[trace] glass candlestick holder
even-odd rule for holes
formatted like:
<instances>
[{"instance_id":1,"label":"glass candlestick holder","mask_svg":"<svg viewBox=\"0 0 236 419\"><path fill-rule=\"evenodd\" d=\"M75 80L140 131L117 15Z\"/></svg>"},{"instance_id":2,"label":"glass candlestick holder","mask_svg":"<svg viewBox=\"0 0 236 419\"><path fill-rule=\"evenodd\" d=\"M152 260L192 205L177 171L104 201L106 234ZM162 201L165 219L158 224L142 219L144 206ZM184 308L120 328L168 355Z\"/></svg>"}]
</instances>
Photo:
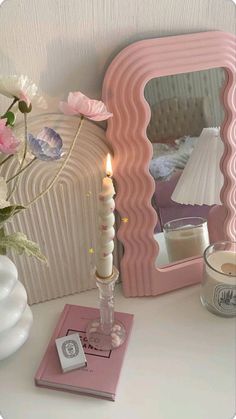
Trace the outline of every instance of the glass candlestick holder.
<instances>
[{"instance_id":1,"label":"glass candlestick holder","mask_svg":"<svg viewBox=\"0 0 236 419\"><path fill-rule=\"evenodd\" d=\"M98 288L99 292L100 312L100 318L95 319L90 321L86 329L86 334L88 341L95 349L104 350L111 350L117 348L122 345L125 340L126 336L126 331L124 325L120 322L116 321L114 315L114 291L115 283L119 277L119 273L117 269L113 266L113 271L112 275L108 278L100 278L95 271L95 276L96 284Z\"/></svg>"}]
</instances>

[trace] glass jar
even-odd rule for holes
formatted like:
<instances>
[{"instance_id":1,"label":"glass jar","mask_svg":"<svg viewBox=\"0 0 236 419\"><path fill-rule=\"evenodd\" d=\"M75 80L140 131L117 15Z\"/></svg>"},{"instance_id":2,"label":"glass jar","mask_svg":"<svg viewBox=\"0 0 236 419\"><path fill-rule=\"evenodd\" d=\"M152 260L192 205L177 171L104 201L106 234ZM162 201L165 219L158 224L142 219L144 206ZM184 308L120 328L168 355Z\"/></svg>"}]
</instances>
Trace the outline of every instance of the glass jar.
<instances>
[{"instance_id":1,"label":"glass jar","mask_svg":"<svg viewBox=\"0 0 236 419\"><path fill-rule=\"evenodd\" d=\"M218 242L208 246L204 253L204 266L202 283L201 288L201 302L207 309L215 314L226 317L231 317L236 316L236 242L223 241L225 242Z\"/></svg>"},{"instance_id":2,"label":"glass jar","mask_svg":"<svg viewBox=\"0 0 236 419\"><path fill-rule=\"evenodd\" d=\"M176 219L166 223L163 228L169 261L170 263L192 257L203 256L203 252L209 244L209 238L207 224L207 220L200 217L188 217L184 218Z\"/></svg>"}]
</instances>

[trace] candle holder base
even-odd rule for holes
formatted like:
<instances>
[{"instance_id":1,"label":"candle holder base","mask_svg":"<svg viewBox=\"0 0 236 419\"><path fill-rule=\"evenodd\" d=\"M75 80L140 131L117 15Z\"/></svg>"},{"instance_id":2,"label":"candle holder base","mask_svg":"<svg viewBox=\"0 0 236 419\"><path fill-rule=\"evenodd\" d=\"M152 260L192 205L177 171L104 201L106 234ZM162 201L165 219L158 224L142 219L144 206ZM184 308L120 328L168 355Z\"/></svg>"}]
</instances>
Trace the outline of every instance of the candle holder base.
<instances>
[{"instance_id":1,"label":"candle holder base","mask_svg":"<svg viewBox=\"0 0 236 419\"><path fill-rule=\"evenodd\" d=\"M124 325L116 320L114 317L114 289L115 283L119 276L118 270L113 266L113 270L112 275L108 278L100 278L95 271L94 275L96 280L96 284L99 290L100 314L100 318L94 319L89 322L86 329L86 334L89 344L96 349L101 350L111 350L117 348L122 345L125 340L126 336L126 331Z\"/></svg>"},{"instance_id":2,"label":"candle holder base","mask_svg":"<svg viewBox=\"0 0 236 419\"><path fill-rule=\"evenodd\" d=\"M110 332L107 334L103 332L102 326L99 318L91 321L87 326L86 333L89 343L96 349L104 351L109 350L116 349L124 343L126 336L126 331L123 324L117 321L114 322Z\"/></svg>"}]
</instances>

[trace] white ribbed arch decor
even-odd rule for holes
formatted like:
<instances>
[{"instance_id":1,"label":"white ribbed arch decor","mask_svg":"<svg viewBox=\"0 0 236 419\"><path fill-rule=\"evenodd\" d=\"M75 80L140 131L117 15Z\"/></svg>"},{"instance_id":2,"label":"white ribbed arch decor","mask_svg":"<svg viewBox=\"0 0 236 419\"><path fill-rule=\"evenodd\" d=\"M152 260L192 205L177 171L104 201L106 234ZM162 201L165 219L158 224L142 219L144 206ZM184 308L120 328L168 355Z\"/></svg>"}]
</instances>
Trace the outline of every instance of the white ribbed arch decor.
<instances>
[{"instance_id":1,"label":"white ribbed arch decor","mask_svg":"<svg viewBox=\"0 0 236 419\"><path fill-rule=\"evenodd\" d=\"M12 254L11 257L16 265L19 273L19 279L26 287L29 303L35 303L90 289L96 286L92 273L95 265L95 255L98 239L98 195L101 190L102 177L104 176L104 163L109 149L106 143L104 130L91 121L85 120L71 157L53 188L30 208L17 214L8 226L9 230L13 232L22 231L32 240L38 243L48 260L48 266L34 258L23 255ZM22 174L18 189L14 195L14 201L22 204L26 204L45 188L50 182L62 161L56 162L37 162ZM39 133L44 126L54 128L61 136L63 140L63 149L66 154L75 134L79 121L78 117L67 116L60 114L44 114L34 117L29 117L28 130L34 134ZM14 172L15 162L10 160L5 176L9 177ZM20 125L16 130L16 134L23 135L23 129ZM115 264L117 264L117 258L115 253Z\"/></svg>"}]
</instances>

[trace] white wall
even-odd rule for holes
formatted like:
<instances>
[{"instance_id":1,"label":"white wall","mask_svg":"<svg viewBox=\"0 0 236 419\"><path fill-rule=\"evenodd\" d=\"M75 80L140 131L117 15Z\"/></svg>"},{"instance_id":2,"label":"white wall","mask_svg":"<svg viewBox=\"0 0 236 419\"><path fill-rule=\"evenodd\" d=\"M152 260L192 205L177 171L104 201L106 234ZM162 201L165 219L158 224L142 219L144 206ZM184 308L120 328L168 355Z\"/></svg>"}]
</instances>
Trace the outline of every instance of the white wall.
<instances>
[{"instance_id":1,"label":"white wall","mask_svg":"<svg viewBox=\"0 0 236 419\"><path fill-rule=\"evenodd\" d=\"M1 64L0 73L4 74L25 73L37 83L43 91L54 97L59 98L66 96L69 90L80 90L94 98L99 98L101 94L101 86L106 68L116 54L125 46L137 40L144 38L154 37L207 30L221 30L236 33L236 6L231 0L5 0L0 7L0 32ZM1 99L0 110L3 104Z\"/></svg>"}]
</instances>

